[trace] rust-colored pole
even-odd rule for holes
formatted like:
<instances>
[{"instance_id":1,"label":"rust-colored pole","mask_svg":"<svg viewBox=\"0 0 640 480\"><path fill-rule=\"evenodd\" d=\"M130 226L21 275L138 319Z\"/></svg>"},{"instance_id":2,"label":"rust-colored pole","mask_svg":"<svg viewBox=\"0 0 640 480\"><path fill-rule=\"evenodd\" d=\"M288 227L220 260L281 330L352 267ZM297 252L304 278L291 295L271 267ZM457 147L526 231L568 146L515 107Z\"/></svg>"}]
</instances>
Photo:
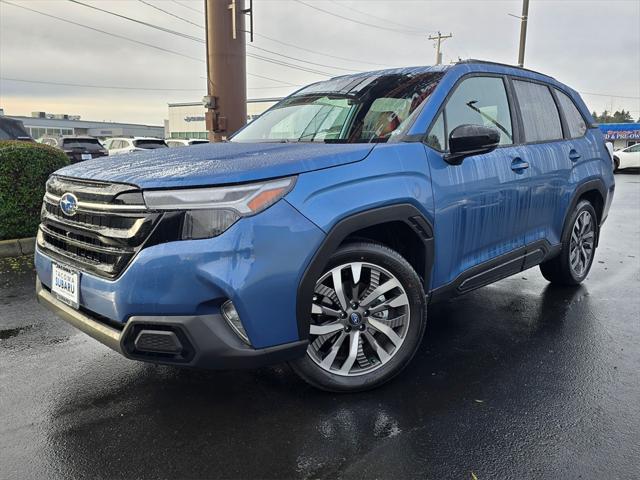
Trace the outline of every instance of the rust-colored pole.
<instances>
[{"instance_id":1,"label":"rust-colored pole","mask_svg":"<svg viewBox=\"0 0 640 480\"><path fill-rule=\"evenodd\" d=\"M207 86L208 98L205 99L206 110L206 122L209 140L213 142L220 142L245 125L247 120L246 87L246 54L244 0L205 0L207 55Z\"/></svg>"}]
</instances>

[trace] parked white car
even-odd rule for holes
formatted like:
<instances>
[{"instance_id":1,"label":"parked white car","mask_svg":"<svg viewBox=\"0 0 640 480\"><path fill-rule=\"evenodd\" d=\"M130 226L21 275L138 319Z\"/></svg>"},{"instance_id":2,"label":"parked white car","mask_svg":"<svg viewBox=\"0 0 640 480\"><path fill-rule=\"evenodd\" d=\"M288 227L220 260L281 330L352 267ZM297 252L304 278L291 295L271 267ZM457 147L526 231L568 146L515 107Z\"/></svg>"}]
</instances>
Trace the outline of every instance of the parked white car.
<instances>
[{"instance_id":1,"label":"parked white car","mask_svg":"<svg viewBox=\"0 0 640 480\"><path fill-rule=\"evenodd\" d=\"M625 168L632 167L640 167L640 143L639 143L614 152L614 163L615 167L614 171Z\"/></svg>"},{"instance_id":2,"label":"parked white car","mask_svg":"<svg viewBox=\"0 0 640 480\"><path fill-rule=\"evenodd\" d=\"M130 138L126 137L109 138L105 143L105 147L109 150L109 155L116 155L134 152L138 151L142 151L168 147L165 140L151 137L134 137Z\"/></svg>"},{"instance_id":3,"label":"parked white car","mask_svg":"<svg viewBox=\"0 0 640 480\"><path fill-rule=\"evenodd\" d=\"M173 138L165 140L168 146L172 148L177 147L187 146L199 144L209 143L209 141L204 139L180 139Z\"/></svg>"}]
</instances>

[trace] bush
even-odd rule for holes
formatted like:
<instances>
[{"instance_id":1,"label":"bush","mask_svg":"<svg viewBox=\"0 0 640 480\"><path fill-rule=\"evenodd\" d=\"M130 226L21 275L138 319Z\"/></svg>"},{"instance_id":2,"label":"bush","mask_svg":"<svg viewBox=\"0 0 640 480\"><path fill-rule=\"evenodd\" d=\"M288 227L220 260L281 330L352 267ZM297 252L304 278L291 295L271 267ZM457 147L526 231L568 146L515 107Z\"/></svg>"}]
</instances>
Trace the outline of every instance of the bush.
<instances>
[{"instance_id":1,"label":"bush","mask_svg":"<svg viewBox=\"0 0 640 480\"><path fill-rule=\"evenodd\" d=\"M0 141L0 240L35 236L40 218L40 213L46 182L50 174L60 168L70 163L68 157L61 151L46 145L28 142L8 141Z\"/></svg>"}]
</instances>

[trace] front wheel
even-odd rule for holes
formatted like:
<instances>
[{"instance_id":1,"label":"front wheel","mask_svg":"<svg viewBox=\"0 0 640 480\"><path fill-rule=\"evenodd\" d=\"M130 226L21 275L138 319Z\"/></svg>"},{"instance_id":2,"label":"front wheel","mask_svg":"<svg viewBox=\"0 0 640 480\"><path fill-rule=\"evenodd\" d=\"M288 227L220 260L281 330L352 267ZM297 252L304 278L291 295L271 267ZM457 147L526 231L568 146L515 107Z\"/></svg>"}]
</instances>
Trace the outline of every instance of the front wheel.
<instances>
[{"instance_id":1,"label":"front wheel","mask_svg":"<svg viewBox=\"0 0 640 480\"><path fill-rule=\"evenodd\" d=\"M614 157L614 173L618 173L620 168L620 161L618 157Z\"/></svg>"},{"instance_id":2,"label":"front wheel","mask_svg":"<svg viewBox=\"0 0 640 480\"><path fill-rule=\"evenodd\" d=\"M589 272L593 262L596 246L596 238L598 231L596 212L589 201L584 200L579 202L572 214L562 238L562 250L558 256L540 265L541 272L546 279L553 283L565 285L578 285L585 279Z\"/></svg>"},{"instance_id":3,"label":"front wheel","mask_svg":"<svg viewBox=\"0 0 640 480\"><path fill-rule=\"evenodd\" d=\"M426 320L425 294L420 279L409 263L398 253L382 245L364 242L348 244L338 249L331 257L324 272L316 282L310 316L309 345L305 356L291 363L292 368L307 382L321 389L336 392L353 392L374 388L391 379L407 365L417 350L425 330Z\"/></svg>"}]
</instances>

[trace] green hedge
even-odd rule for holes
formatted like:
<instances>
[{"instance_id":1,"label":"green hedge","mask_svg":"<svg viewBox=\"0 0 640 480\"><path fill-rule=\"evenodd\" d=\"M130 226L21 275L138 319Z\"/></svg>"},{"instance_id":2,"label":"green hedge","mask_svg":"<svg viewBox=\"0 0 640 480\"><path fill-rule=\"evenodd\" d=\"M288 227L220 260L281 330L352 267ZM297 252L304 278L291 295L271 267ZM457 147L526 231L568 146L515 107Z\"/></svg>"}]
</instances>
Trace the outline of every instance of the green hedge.
<instances>
[{"instance_id":1,"label":"green hedge","mask_svg":"<svg viewBox=\"0 0 640 480\"><path fill-rule=\"evenodd\" d=\"M37 230L46 181L51 173L69 163L68 157L61 151L46 145L28 142L8 141L0 141L0 240L28 237L34 236Z\"/></svg>"}]
</instances>

